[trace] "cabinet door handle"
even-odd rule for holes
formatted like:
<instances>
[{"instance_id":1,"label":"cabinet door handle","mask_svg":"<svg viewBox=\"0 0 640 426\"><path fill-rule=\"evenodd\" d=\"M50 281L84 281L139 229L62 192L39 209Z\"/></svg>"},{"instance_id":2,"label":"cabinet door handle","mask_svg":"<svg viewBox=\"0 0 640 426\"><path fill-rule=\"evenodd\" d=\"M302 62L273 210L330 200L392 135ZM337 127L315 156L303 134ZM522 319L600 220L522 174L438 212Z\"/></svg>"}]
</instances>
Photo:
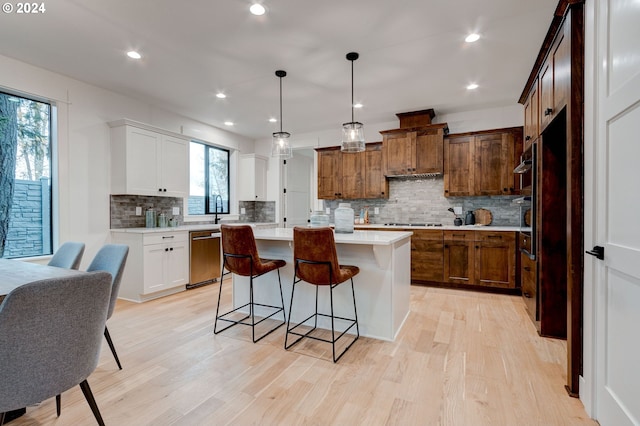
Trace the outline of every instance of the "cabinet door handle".
<instances>
[{"instance_id":1,"label":"cabinet door handle","mask_svg":"<svg viewBox=\"0 0 640 426\"><path fill-rule=\"evenodd\" d=\"M531 138L531 136L527 135L525 139L527 141L529 141Z\"/></svg>"},{"instance_id":2,"label":"cabinet door handle","mask_svg":"<svg viewBox=\"0 0 640 426\"><path fill-rule=\"evenodd\" d=\"M544 115L547 116L551 115L553 113L553 109L551 108L546 108L544 112Z\"/></svg>"},{"instance_id":3,"label":"cabinet door handle","mask_svg":"<svg viewBox=\"0 0 640 426\"><path fill-rule=\"evenodd\" d=\"M507 192L509 190L506 188L507 187L503 188L503 192Z\"/></svg>"},{"instance_id":4,"label":"cabinet door handle","mask_svg":"<svg viewBox=\"0 0 640 426\"><path fill-rule=\"evenodd\" d=\"M531 298L531 295L527 292L523 292L523 296L527 298Z\"/></svg>"},{"instance_id":5,"label":"cabinet door handle","mask_svg":"<svg viewBox=\"0 0 640 426\"><path fill-rule=\"evenodd\" d=\"M531 271L531 268L529 267L524 267L523 269L526 271Z\"/></svg>"},{"instance_id":6,"label":"cabinet door handle","mask_svg":"<svg viewBox=\"0 0 640 426\"><path fill-rule=\"evenodd\" d=\"M162 192L162 188L159 188L158 191L161 192Z\"/></svg>"},{"instance_id":7,"label":"cabinet door handle","mask_svg":"<svg viewBox=\"0 0 640 426\"><path fill-rule=\"evenodd\" d=\"M477 249L481 248L477 245L474 247Z\"/></svg>"},{"instance_id":8,"label":"cabinet door handle","mask_svg":"<svg viewBox=\"0 0 640 426\"><path fill-rule=\"evenodd\" d=\"M173 247L172 247L168 250L173 251Z\"/></svg>"},{"instance_id":9,"label":"cabinet door handle","mask_svg":"<svg viewBox=\"0 0 640 426\"><path fill-rule=\"evenodd\" d=\"M165 252L168 252L170 250L167 248L165 248Z\"/></svg>"}]
</instances>

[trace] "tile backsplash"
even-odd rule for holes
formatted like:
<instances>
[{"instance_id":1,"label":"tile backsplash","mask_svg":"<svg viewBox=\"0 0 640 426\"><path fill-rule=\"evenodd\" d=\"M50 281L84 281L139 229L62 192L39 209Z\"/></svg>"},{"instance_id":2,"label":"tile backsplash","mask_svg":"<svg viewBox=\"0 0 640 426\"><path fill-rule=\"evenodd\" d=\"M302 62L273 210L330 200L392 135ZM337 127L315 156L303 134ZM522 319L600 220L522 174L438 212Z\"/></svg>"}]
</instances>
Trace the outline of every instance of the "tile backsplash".
<instances>
[{"instance_id":1,"label":"tile backsplash","mask_svg":"<svg viewBox=\"0 0 640 426\"><path fill-rule=\"evenodd\" d=\"M455 215L446 209L458 206L462 207L463 214L459 216L464 219L464 213L468 210L474 210L481 208L491 211L493 217L492 226L521 226L521 211L520 206L511 202L518 196L484 196L462 197L444 197L444 178L440 177L389 179L389 199L337 200L324 200L324 207L331 209L331 222L335 210L340 202L349 202L357 215L364 206L369 206L369 217L371 223L441 223L445 225L453 225ZM379 214L375 215L374 210L377 206Z\"/></svg>"},{"instance_id":2,"label":"tile backsplash","mask_svg":"<svg viewBox=\"0 0 640 426\"><path fill-rule=\"evenodd\" d=\"M112 229L126 228L145 227L145 212L150 208L154 209L156 214L165 213L168 218L173 218L179 224L183 223L183 198L130 195L111 195L110 204L110 220ZM177 207L181 210L179 215L173 215L172 212L173 207ZM141 207L141 215L136 215L136 207Z\"/></svg>"},{"instance_id":3,"label":"tile backsplash","mask_svg":"<svg viewBox=\"0 0 640 426\"><path fill-rule=\"evenodd\" d=\"M239 212L240 210L239 222L248 223L270 223L275 222L275 201L239 201ZM241 213L243 208L245 209L245 214Z\"/></svg>"}]
</instances>

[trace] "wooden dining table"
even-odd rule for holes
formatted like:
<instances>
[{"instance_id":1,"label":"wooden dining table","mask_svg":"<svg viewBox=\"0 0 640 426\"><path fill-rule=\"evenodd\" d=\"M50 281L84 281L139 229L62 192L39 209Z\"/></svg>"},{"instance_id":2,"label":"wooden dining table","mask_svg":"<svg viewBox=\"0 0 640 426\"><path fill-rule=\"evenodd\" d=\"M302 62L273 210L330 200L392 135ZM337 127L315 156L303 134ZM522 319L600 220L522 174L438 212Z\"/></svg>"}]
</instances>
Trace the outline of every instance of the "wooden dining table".
<instances>
[{"instance_id":1,"label":"wooden dining table","mask_svg":"<svg viewBox=\"0 0 640 426\"><path fill-rule=\"evenodd\" d=\"M0 307L5 296L15 289L26 284L44 279L65 277L85 273L85 272L50 266L10 259L0 259ZM5 423L26 413L26 408L22 408L5 413Z\"/></svg>"}]
</instances>

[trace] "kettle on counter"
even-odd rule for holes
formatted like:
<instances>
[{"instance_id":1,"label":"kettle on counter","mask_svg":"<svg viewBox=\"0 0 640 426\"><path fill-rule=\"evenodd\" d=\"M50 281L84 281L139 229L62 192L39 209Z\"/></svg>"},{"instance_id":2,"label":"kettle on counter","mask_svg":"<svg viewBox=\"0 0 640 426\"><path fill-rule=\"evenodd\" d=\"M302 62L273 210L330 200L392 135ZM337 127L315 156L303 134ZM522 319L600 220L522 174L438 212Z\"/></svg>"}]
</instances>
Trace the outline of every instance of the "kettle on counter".
<instances>
[{"instance_id":1,"label":"kettle on counter","mask_svg":"<svg viewBox=\"0 0 640 426\"><path fill-rule=\"evenodd\" d=\"M468 210L465 217L465 225L474 225L475 223L475 216L473 212L474 211Z\"/></svg>"}]
</instances>

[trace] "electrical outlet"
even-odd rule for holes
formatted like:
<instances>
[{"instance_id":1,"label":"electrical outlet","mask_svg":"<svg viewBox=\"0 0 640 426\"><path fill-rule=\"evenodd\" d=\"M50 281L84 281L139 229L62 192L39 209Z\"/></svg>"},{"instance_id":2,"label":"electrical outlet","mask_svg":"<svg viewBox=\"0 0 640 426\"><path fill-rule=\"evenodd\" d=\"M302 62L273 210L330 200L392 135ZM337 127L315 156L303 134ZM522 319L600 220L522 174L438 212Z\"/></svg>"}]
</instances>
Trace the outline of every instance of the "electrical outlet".
<instances>
[{"instance_id":1,"label":"electrical outlet","mask_svg":"<svg viewBox=\"0 0 640 426\"><path fill-rule=\"evenodd\" d=\"M460 206L455 206L454 209L454 213L458 215L462 214L462 207Z\"/></svg>"},{"instance_id":2,"label":"electrical outlet","mask_svg":"<svg viewBox=\"0 0 640 426\"><path fill-rule=\"evenodd\" d=\"M379 213L379 209L378 207L374 207L374 214L378 215Z\"/></svg>"},{"instance_id":3,"label":"electrical outlet","mask_svg":"<svg viewBox=\"0 0 640 426\"><path fill-rule=\"evenodd\" d=\"M175 215L179 215L180 213L180 208L178 207L173 207L172 210L172 214Z\"/></svg>"},{"instance_id":4,"label":"electrical outlet","mask_svg":"<svg viewBox=\"0 0 640 426\"><path fill-rule=\"evenodd\" d=\"M330 214L331 212L330 208L328 206L326 209L326 214Z\"/></svg>"},{"instance_id":5,"label":"electrical outlet","mask_svg":"<svg viewBox=\"0 0 640 426\"><path fill-rule=\"evenodd\" d=\"M246 215L246 208L242 207L241 209L240 207L240 213L244 215L245 213Z\"/></svg>"},{"instance_id":6,"label":"electrical outlet","mask_svg":"<svg viewBox=\"0 0 640 426\"><path fill-rule=\"evenodd\" d=\"M142 210L140 206L139 206L135 208L135 215L137 216L141 216L142 214Z\"/></svg>"}]
</instances>

